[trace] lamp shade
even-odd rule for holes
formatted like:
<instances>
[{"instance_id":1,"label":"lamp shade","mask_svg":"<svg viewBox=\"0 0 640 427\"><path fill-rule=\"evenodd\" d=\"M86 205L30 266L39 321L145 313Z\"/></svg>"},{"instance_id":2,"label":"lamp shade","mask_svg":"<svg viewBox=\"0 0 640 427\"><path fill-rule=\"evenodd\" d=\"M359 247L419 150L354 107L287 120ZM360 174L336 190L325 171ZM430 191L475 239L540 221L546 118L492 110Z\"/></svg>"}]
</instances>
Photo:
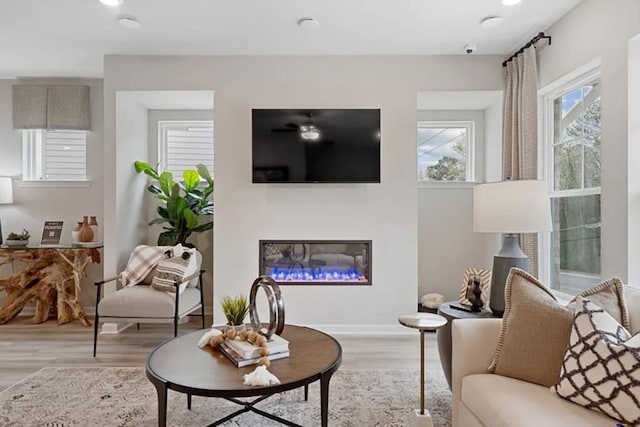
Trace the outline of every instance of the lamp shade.
<instances>
[{"instance_id":1,"label":"lamp shade","mask_svg":"<svg viewBox=\"0 0 640 427\"><path fill-rule=\"evenodd\" d=\"M515 180L475 185L473 192L473 231L478 232L503 233L534 233L552 230L550 202L548 187L546 181L532 180Z\"/></svg>"},{"instance_id":2,"label":"lamp shade","mask_svg":"<svg viewBox=\"0 0 640 427\"><path fill-rule=\"evenodd\" d=\"M0 204L9 204L13 203L13 198L12 181L11 177L0 177Z\"/></svg>"}]
</instances>

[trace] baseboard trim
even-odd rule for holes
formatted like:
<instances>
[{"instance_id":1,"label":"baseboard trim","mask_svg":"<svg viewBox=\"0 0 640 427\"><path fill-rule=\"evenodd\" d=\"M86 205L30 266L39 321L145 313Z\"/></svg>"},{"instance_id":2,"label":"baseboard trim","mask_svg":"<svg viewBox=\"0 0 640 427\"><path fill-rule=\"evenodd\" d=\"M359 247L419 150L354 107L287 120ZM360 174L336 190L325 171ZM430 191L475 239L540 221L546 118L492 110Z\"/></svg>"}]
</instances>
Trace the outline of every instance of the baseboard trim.
<instances>
[{"instance_id":1,"label":"baseboard trim","mask_svg":"<svg viewBox=\"0 0 640 427\"><path fill-rule=\"evenodd\" d=\"M305 326L316 329L331 335L397 335L416 334L417 330L410 329L399 324L379 324L375 325L355 324L306 324Z\"/></svg>"},{"instance_id":2,"label":"baseboard trim","mask_svg":"<svg viewBox=\"0 0 640 427\"><path fill-rule=\"evenodd\" d=\"M308 324L296 323L296 325L305 326L316 329L331 335L403 335L414 334L418 331L398 324ZM100 334L118 334L134 324L135 323L103 323L100 330ZM34 307L25 307L18 316L33 316L35 312ZM87 307L84 312L92 318L95 314L95 307ZM210 316L213 314L213 310L205 308L205 315Z\"/></svg>"}]
</instances>

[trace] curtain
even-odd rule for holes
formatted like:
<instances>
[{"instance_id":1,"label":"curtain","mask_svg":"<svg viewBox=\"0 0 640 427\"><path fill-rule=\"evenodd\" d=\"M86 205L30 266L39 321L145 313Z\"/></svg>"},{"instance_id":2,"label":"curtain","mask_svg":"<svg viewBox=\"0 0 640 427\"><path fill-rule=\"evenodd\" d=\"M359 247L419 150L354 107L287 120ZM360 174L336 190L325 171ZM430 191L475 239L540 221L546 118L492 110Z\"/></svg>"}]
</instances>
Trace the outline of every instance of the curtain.
<instances>
[{"instance_id":1,"label":"curtain","mask_svg":"<svg viewBox=\"0 0 640 427\"><path fill-rule=\"evenodd\" d=\"M505 71L505 86L503 104L503 179L519 180L524 179L537 179L537 136L538 127L537 122L537 63L535 47L531 46L506 64ZM529 258L529 272L534 276L538 277L538 253L537 234L523 234L519 236L521 248Z\"/></svg>"},{"instance_id":2,"label":"curtain","mask_svg":"<svg viewBox=\"0 0 640 427\"><path fill-rule=\"evenodd\" d=\"M13 85L13 129L62 129L91 130L90 109L90 86L78 85Z\"/></svg>"}]
</instances>

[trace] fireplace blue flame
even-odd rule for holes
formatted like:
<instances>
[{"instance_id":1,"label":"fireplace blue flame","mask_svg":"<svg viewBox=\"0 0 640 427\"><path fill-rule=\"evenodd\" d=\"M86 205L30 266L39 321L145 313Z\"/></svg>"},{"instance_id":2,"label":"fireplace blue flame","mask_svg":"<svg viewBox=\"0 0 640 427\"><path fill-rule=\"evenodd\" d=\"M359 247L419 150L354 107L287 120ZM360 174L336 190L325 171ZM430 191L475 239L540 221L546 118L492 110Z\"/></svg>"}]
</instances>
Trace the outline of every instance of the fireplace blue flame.
<instances>
[{"instance_id":1,"label":"fireplace blue flame","mask_svg":"<svg viewBox=\"0 0 640 427\"><path fill-rule=\"evenodd\" d=\"M316 268L294 267L275 267L271 268L267 268L267 274L275 280L279 282L299 282L303 281L308 282L333 282L368 282L367 278L356 268L343 268L321 267Z\"/></svg>"}]
</instances>

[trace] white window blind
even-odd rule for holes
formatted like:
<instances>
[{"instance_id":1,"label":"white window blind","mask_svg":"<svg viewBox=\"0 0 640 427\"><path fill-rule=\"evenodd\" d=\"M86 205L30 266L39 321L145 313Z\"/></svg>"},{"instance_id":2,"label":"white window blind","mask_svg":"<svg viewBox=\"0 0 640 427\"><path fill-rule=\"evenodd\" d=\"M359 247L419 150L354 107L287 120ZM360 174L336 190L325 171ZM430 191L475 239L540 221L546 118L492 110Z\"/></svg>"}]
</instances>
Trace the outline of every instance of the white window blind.
<instances>
[{"instance_id":1,"label":"white window blind","mask_svg":"<svg viewBox=\"0 0 640 427\"><path fill-rule=\"evenodd\" d=\"M196 168L197 164L204 164L213 177L214 152L213 139L213 121L159 121L159 142L160 162L161 170L171 171L175 179L181 179L184 170Z\"/></svg>"},{"instance_id":2,"label":"white window blind","mask_svg":"<svg viewBox=\"0 0 640 427\"><path fill-rule=\"evenodd\" d=\"M74 130L46 130L36 129L34 130L24 130L23 141L24 150L23 161L23 179L27 181L86 181L86 132Z\"/></svg>"}]
</instances>

